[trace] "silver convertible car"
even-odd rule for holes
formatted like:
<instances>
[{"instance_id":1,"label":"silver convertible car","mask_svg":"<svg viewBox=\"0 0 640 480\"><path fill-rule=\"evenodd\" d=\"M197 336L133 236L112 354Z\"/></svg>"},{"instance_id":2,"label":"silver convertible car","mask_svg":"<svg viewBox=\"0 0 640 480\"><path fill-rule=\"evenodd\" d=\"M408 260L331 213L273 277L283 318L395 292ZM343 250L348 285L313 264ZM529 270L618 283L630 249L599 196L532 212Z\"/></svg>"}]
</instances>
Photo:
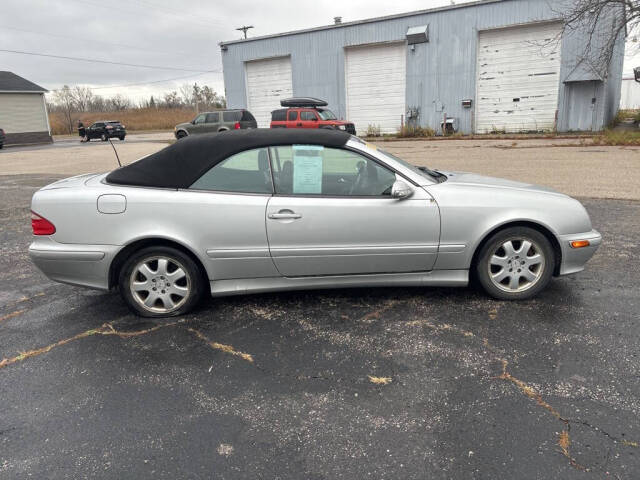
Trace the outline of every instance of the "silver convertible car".
<instances>
[{"instance_id":1,"label":"silver convertible car","mask_svg":"<svg viewBox=\"0 0 640 480\"><path fill-rule=\"evenodd\" d=\"M37 191L32 198L33 242L28 250L35 265L52 280L105 290L118 288L125 302L140 316L180 316L194 307L206 291L215 296L297 289L373 286L466 286L473 278L493 297L506 300L531 298L547 286L552 277L580 272L602 242L583 206L577 200L543 187L471 174L420 169L345 132L326 130L263 130L257 129L191 137L107 174L81 175L56 182Z\"/></svg>"}]
</instances>

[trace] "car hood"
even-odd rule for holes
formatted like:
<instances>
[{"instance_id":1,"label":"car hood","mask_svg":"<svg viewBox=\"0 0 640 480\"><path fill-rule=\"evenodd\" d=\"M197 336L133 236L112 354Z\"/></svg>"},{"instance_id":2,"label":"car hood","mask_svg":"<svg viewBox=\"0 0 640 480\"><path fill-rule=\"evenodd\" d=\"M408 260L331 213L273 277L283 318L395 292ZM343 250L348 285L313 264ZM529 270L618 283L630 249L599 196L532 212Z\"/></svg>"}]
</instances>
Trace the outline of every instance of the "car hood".
<instances>
[{"instance_id":1,"label":"car hood","mask_svg":"<svg viewBox=\"0 0 640 480\"><path fill-rule=\"evenodd\" d=\"M548 187L505 179L480 175L466 172L448 172L439 170L437 171L447 176L447 183L477 186L492 188L525 190L560 195L565 195L557 191Z\"/></svg>"}]
</instances>

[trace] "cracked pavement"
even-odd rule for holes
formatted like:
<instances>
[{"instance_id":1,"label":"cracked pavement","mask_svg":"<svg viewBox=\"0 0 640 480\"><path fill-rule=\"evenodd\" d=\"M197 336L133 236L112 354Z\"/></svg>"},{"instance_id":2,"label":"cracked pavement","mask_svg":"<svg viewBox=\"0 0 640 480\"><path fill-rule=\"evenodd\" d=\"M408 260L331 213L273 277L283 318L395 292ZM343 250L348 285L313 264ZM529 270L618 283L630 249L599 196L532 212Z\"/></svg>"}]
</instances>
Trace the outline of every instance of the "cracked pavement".
<instances>
[{"instance_id":1,"label":"cracked pavement","mask_svg":"<svg viewBox=\"0 0 640 480\"><path fill-rule=\"evenodd\" d=\"M0 176L0 400L0 478L286 478L529 479L637 479L640 458L640 202L582 199L605 242L583 273L555 280L536 300L517 303L495 302L473 289L366 289L298 292L209 299L193 314L177 319L151 321L132 316L116 295L51 283L30 264L26 251L31 238L28 207L32 191L59 177L38 174Z\"/></svg>"}]
</instances>

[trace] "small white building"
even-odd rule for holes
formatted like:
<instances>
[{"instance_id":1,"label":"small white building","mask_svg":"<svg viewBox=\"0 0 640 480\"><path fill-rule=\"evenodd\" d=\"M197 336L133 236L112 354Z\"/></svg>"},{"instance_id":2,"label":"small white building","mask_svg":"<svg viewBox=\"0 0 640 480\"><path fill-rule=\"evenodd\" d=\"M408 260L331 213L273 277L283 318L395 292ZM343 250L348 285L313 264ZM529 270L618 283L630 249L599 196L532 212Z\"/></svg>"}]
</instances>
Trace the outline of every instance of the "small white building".
<instances>
[{"instance_id":1,"label":"small white building","mask_svg":"<svg viewBox=\"0 0 640 480\"><path fill-rule=\"evenodd\" d=\"M5 132L6 136L5 145L19 144L52 143L51 133L45 99L45 94L47 90L26 79L7 71L0 71L0 126Z\"/></svg>"},{"instance_id":2,"label":"small white building","mask_svg":"<svg viewBox=\"0 0 640 480\"><path fill-rule=\"evenodd\" d=\"M640 83L636 82L633 77L626 77L622 79L621 97L620 108L625 110L634 109L640 109Z\"/></svg>"}]
</instances>

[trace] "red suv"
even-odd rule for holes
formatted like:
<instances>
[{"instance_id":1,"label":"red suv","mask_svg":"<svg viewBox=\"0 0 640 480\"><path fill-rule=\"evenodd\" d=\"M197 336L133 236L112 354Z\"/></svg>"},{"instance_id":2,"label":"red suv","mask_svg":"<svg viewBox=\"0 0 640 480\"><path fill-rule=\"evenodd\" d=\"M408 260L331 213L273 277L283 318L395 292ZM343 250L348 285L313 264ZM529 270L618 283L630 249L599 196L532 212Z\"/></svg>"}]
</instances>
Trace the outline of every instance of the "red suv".
<instances>
[{"instance_id":1,"label":"red suv","mask_svg":"<svg viewBox=\"0 0 640 480\"><path fill-rule=\"evenodd\" d=\"M332 111L323 107L327 106L327 102L318 99L306 98L294 98L283 100L279 103L285 108L272 111L272 120L270 126L272 128L321 128L342 130L354 135L356 134L354 123L338 120Z\"/></svg>"}]
</instances>

